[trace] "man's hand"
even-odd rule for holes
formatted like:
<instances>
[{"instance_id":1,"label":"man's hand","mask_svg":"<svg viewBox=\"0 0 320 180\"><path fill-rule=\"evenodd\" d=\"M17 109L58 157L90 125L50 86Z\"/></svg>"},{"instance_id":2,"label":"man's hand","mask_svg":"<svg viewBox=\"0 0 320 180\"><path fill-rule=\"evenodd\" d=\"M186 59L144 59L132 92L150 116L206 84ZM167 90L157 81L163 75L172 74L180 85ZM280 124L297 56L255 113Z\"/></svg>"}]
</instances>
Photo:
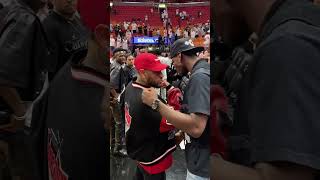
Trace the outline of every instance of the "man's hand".
<instances>
[{"instance_id":1,"label":"man's hand","mask_svg":"<svg viewBox=\"0 0 320 180\"><path fill-rule=\"evenodd\" d=\"M110 97L110 105L113 105L117 104L118 100L117 102L117 98Z\"/></svg>"},{"instance_id":2,"label":"man's hand","mask_svg":"<svg viewBox=\"0 0 320 180\"><path fill-rule=\"evenodd\" d=\"M161 87L164 88L165 88L171 84L166 80L163 80L161 83Z\"/></svg>"},{"instance_id":3,"label":"man's hand","mask_svg":"<svg viewBox=\"0 0 320 180\"><path fill-rule=\"evenodd\" d=\"M22 130L24 128L25 120L26 119L22 119L21 120L19 116L17 120L17 116L13 115L11 115L10 118L10 123L0 126L0 130L3 130L9 132L13 132L13 133L19 130Z\"/></svg>"},{"instance_id":4,"label":"man's hand","mask_svg":"<svg viewBox=\"0 0 320 180\"><path fill-rule=\"evenodd\" d=\"M158 97L157 92L155 88L145 88L142 93L142 102L147 105L151 107L152 103L157 99L158 99Z\"/></svg>"},{"instance_id":5,"label":"man's hand","mask_svg":"<svg viewBox=\"0 0 320 180\"><path fill-rule=\"evenodd\" d=\"M179 145L180 144L183 139L184 141L185 136L184 138L184 132L180 131L176 133L175 136L175 140L177 145Z\"/></svg>"}]
</instances>

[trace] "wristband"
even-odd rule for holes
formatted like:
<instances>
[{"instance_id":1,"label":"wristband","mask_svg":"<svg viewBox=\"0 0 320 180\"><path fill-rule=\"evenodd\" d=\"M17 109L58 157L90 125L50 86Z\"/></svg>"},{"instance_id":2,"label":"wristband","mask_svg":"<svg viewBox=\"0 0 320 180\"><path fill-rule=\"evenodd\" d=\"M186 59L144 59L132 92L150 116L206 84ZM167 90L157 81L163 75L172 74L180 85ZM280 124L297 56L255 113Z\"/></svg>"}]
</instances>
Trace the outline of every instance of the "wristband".
<instances>
[{"instance_id":1,"label":"wristband","mask_svg":"<svg viewBox=\"0 0 320 180\"><path fill-rule=\"evenodd\" d=\"M12 115L14 119L18 121L22 121L26 119L26 113L22 116L17 116L14 114Z\"/></svg>"},{"instance_id":2,"label":"wristband","mask_svg":"<svg viewBox=\"0 0 320 180\"><path fill-rule=\"evenodd\" d=\"M166 88L167 91L169 91L172 86L170 83Z\"/></svg>"}]
</instances>

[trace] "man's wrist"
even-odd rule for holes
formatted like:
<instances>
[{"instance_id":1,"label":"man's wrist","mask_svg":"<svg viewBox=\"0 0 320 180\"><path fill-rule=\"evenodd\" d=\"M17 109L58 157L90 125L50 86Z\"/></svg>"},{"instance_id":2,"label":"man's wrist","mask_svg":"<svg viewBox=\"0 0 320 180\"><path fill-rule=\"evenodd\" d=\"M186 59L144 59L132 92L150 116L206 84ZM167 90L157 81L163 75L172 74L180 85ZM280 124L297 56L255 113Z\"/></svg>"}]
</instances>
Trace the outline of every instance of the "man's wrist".
<instances>
[{"instance_id":1,"label":"man's wrist","mask_svg":"<svg viewBox=\"0 0 320 180\"><path fill-rule=\"evenodd\" d=\"M159 99L155 99L155 101L154 99L151 105L151 108L156 111L158 111L160 106L161 101Z\"/></svg>"},{"instance_id":2,"label":"man's wrist","mask_svg":"<svg viewBox=\"0 0 320 180\"><path fill-rule=\"evenodd\" d=\"M26 118L26 112L24 115L20 116L18 116L14 114L12 114L12 116L15 120L20 121L24 121Z\"/></svg>"},{"instance_id":3,"label":"man's wrist","mask_svg":"<svg viewBox=\"0 0 320 180\"><path fill-rule=\"evenodd\" d=\"M14 111L14 115L18 117L21 117L25 115L26 113L26 105L23 103L19 103L18 106L15 107L17 107Z\"/></svg>"},{"instance_id":4,"label":"man's wrist","mask_svg":"<svg viewBox=\"0 0 320 180\"><path fill-rule=\"evenodd\" d=\"M170 84L169 83L166 87L166 90L169 91L173 86Z\"/></svg>"}]
</instances>

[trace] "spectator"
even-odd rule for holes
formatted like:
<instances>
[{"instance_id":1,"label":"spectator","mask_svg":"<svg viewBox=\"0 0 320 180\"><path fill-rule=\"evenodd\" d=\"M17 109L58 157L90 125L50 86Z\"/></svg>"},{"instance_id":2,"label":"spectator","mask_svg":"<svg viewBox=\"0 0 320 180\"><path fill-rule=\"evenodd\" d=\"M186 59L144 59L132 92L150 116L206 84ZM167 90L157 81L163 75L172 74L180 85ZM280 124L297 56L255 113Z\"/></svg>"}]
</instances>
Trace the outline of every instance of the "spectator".
<instances>
[{"instance_id":1,"label":"spectator","mask_svg":"<svg viewBox=\"0 0 320 180\"><path fill-rule=\"evenodd\" d=\"M110 46L112 52L116 46L116 42L113 34L111 34L110 39Z\"/></svg>"},{"instance_id":2,"label":"spectator","mask_svg":"<svg viewBox=\"0 0 320 180\"><path fill-rule=\"evenodd\" d=\"M193 27L190 34L191 34L191 39L195 39L196 33L194 29Z\"/></svg>"},{"instance_id":3,"label":"spectator","mask_svg":"<svg viewBox=\"0 0 320 180\"><path fill-rule=\"evenodd\" d=\"M160 36L161 35L160 30L161 29L157 29L157 35Z\"/></svg>"},{"instance_id":4,"label":"spectator","mask_svg":"<svg viewBox=\"0 0 320 180\"><path fill-rule=\"evenodd\" d=\"M135 34L137 33L137 25L134 21L131 25L132 27L132 33Z\"/></svg>"},{"instance_id":5,"label":"spectator","mask_svg":"<svg viewBox=\"0 0 320 180\"><path fill-rule=\"evenodd\" d=\"M118 48L122 47L122 40L120 35L118 35L116 44L116 48Z\"/></svg>"},{"instance_id":6,"label":"spectator","mask_svg":"<svg viewBox=\"0 0 320 180\"><path fill-rule=\"evenodd\" d=\"M140 35L143 34L143 24L139 24L138 27L138 32Z\"/></svg>"},{"instance_id":7,"label":"spectator","mask_svg":"<svg viewBox=\"0 0 320 180\"><path fill-rule=\"evenodd\" d=\"M181 30L179 26L176 31L176 34L177 38L181 38Z\"/></svg>"},{"instance_id":8,"label":"spectator","mask_svg":"<svg viewBox=\"0 0 320 180\"><path fill-rule=\"evenodd\" d=\"M125 22L124 23L124 28L127 32L129 25L129 23Z\"/></svg>"},{"instance_id":9,"label":"spectator","mask_svg":"<svg viewBox=\"0 0 320 180\"><path fill-rule=\"evenodd\" d=\"M163 27L167 27L167 19L164 19L163 22Z\"/></svg>"},{"instance_id":10,"label":"spectator","mask_svg":"<svg viewBox=\"0 0 320 180\"><path fill-rule=\"evenodd\" d=\"M145 15L145 21L147 24L148 20L148 15Z\"/></svg>"},{"instance_id":11,"label":"spectator","mask_svg":"<svg viewBox=\"0 0 320 180\"><path fill-rule=\"evenodd\" d=\"M82 0L83 6L80 6L81 17L92 34L88 39L88 50L77 51L56 76L50 88L48 95L48 101L46 119L46 127L47 137L46 141L47 165L49 176L43 179L57 180L66 179L88 180L89 179L108 179L109 176L106 169L110 167L107 160L108 142L107 133L104 127L105 123L103 116L102 104L105 93L105 89L108 83L107 80L109 64L106 62L107 54L105 46L108 46L108 38L107 11L105 11L104 0L95 0L95 3L91 3L91 0L86 1Z\"/></svg>"},{"instance_id":12,"label":"spectator","mask_svg":"<svg viewBox=\"0 0 320 180\"><path fill-rule=\"evenodd\" d=\"M41 23L36 14L40 7L40 0L20 0L7 2L10 4L4 4L6 8L0 9L1 32L0 37L0 52L1 56L0 61L0 131L1 141L0 154L8 151L8 149L1 149L7 146L10 150L10 156L6 153L5 157L1 157L0 164L0 179L38 179L42 180L38 173L42 173L42 167L38 168L41 165L43 165L43 161L40 157L43 153L43 146L31 143L30 139L25 135L24 130L25 125L29 128L32 121L27 120L26 113L31 111L30 105L39 95L43 88L47 68L48 43ZM2 177L2 167L7 167L7 177ZM34 137L38 137L38 133L32 132ZM42 133L40 139L43 140Z\"/></svg>"},{"instance_id":13,"label":"spectator","mask_svg":"<svg viewBox=\"0 0 320 180\"><path fill-rule=\"evenodd\" d=\"M205 48L208 48L210 44L210 31L208 31L205 36L204 39L205 39L204 44Z\"/></svg>"},{"instance_id":14,"label":"spectator","mask_svg":"<svg viewBox=\"0 0 320 180\"><path fill-rule=\"evenodd\" d=\"M164 10L161 14L161 17L160 17L162 21L166 18L165 17Z\"/></svg>"},{"instance_id":15,"label":"spectator","mask_svg":"<svg viewBox=\"0 0 320 180\"><path fill-rule=\"evenodd\" d=\"M202 11L198 11L198 18L201 18L202 14Z\"/></svg>"},{"instance_id":16,"label":"spectator","mask_svg":"<svg viewBox=\"0 0 320 180\"><path fill-rule=\"evenodd\" d=\"M136 70L134 66L134 61L135 59L133 55L129 55L127 58L126 65L124 69L125 73L127 76L126 81L126 85L132 81L132 80L136 78L137 74Z\"/></svg>"},{"instance_id":17,"label":"spectator","mask_svg":"<svg viewBox=\"0 0 320 180\"><path fill-rule=\"evenodd\" d=\"M128 42L127 38L124 38L122 41L122 48L128 50Z\"/></svg>"},{"instance_id":18,"label":"spectator","mask_svg":"<svg viewBox=\"0 0 320 180\"><path fill-rule=\"evenodd\" d=\"M113 154L122 156L126 156L125 144L124 139L124 120L121 113L121 104L120 99L126 84L126 76L124 71L123 66L126 61L127 55L127 50L126 50L122 48L118 48L113 51L113 61L111 65L110 77L111 93L112 102L111 107L112 108L114 121L112 126L111 137L114 137L115 142L111 142L111 150Z\"/></svg>"},{"instance_id":19,"label":"spectator","mask_svg":"<svg viewBox=\"0 0 320 180\"><path fill-rule=\"evenodd\" d=\"M37 14L40 20L43 21L49 14L49 9L47 3L48 2L45 2L41 1L41 6Z\"/></svg>"},{"instance_id":20,"label":"spectator","mask_svg":"<svg viewBox=\"0 0 320 180\"><path fill-rule=\"evenodd\" d=\"M184 33L184 38L188 38L189 36L189 34L187 30L185 28Z\"/></svg>"},{"instance_id":21,"label":"spectator","mask_svg":"<svg viewBox=\"0 0 320 180\"><path fill-rule=\"evenodd\" d=\"M132 37L132 32L131 34L130 30L127 30L126 35L127 40L130 41Z\"/></svg>"},{"instance_id":22,"label":"spectator","mask_svg":"<svg viewBox=\"0 0 320 180\"><path fill-rule=\"evenodd\" d=\"M148 28L146 24L143 26L143 31L145 36L149 35L148 34Z\"/></svg>"},{"instance_id":23,"label":"spectator","mask_svg":"<svg viewBox=\"0 0 320 180\"><path fill-rule=\"evenodd\" d=\"M49 74L49 79L52 80L61 67L66 63L73 53L80 50L87 49L87 40L88 32L81 22L80 19L75 16L77 5L77 0L72 1L71 3L67 0L53 0L54 9L47 18L43 22L45 30L48 36L52 51L49 61L50 65Z\"/></svg>"}]
</instances>

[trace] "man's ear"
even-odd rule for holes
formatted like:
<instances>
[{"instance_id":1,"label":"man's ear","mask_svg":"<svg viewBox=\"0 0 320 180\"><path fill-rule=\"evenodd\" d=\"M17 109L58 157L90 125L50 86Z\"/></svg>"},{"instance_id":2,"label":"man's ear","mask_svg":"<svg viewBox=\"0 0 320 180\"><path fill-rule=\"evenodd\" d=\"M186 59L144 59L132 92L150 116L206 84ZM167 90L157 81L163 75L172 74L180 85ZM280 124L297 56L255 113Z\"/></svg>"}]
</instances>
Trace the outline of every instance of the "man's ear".
<instances>
[{"instance_id":1,"label":"man's ear","mask_svg":"<svg viewBox=\"0 0 320 180\"><path fill-rule=\"evenodd\" d=\"M104 48L106 48L107 47L109 42L108 33L108 26L104 24L100 24L96 27L94 32L96 41L99 46L99 47Z\"/></svg>"},{"instance_id":2,"label":"man's ear","mask_svg":"<svg viewBox=\"0 0 320 180\"><path fill-rule=\"evenodd\" d=\"M180 53L177 55L179 64L180 66L182 63L182 53Z\"/></svg>"},{"instance_id":3,"label":"man's ear","mask_svg":"<svg viewBox=\"0 0 320 180\"><path fill-rule=\"evenodd\" d=\"M180 53L177 55L179 60L181 60L181 53Z\"/></svg>"}]
</instances>

